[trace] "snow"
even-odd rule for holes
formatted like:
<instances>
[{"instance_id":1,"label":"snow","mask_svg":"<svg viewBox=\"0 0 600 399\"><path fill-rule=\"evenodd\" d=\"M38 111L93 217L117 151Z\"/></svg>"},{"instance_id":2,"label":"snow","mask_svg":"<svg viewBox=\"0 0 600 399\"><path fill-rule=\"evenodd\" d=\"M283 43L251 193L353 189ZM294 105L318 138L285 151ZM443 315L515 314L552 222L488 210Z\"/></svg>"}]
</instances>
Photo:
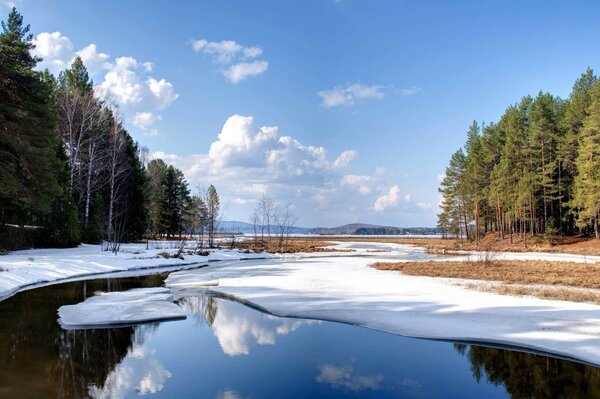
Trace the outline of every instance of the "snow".
<instances>
[{"instance_id":1,"label":"snow","mask_svg":"<svg viewBox=\"0 0 600 399\"><path fill-rule=\"evenodd\" d=\"M294 259L220 263L205 268L172 273L165 282L178 298L184 296L186 288L197 289L202 286L209 291L232 297L278 316L337 321L371 328L407 336L514 346L576 359L600 366L600 305L548 300L531 297L507 296L467 289L456 284L458 280L407 276L395 271L382 271L368 267L375 261L390 261L388 253L381 253L381 258L368 251L369 256L299 257ZM420 252L412 257L425 259L431 255ZM407 249L387 247L388 249L402 251Z\"/></svg>"},{"instance_id":2,"label":"snow","mask_svg":"<svg viewBox=\"0 0 600 399\"><path fill-rule=\"evenodd\" d=\"M146 244L127 244L118 255L101 251L100 246L84 245L71 249L52 249L17 251L0 258L0 300L21 290L54 283L95 277L107 274L118 276L144 274L151 270L172 270L211 264L205 268L178 271L170 275L166 282L179 298L186 289L203 289L231 296L277 315L345 322L408 336L510 345L572 357L595 364L600 364L600 305L546 300L530 297L514 297L470 290L458 285L456 280L405 276L397 272L371 269L369 265L377 261L442 261L481 257L479 253L465 252L455 256L428 253L421 248L403 244L342 242L331 249L344 249L352 252L326 252L310 254L279 255L244 253L237 250L213 250L208 256L184 255L184 260L159 256L165 249L156 244L146 251ZM129 292L123 297L106 294L91 298L72 310L62 309L61 316L65 325L84 324L128 323L174 316L176 305L166 300L167 292L162 291L140 296ZM600 262L600 257L549 253L503 253L495 254L496 259L530 259L581 262ZM94 306L102 307L102 311L80 310ZM176 245L167 252L175 253Z\"/></svg>"},{"instance_id":3,"label":"snow","mask_svg":"<svg viewBox=\"0 0 600 399\"><path fill-rule=\"evenodd\" d=\"M64 282L76 279L90 278L109 273L114 275L116 272L137 271L140 275L144 269L157 268L186 268L206 265L210 262L224 260L234 260L271 257L267 254L243 253L237 250L215 250L210 252L208 256L192 255L184 254L184 259L172 258L166 259L158 254L166 252L173 254L177 252L177 246L175 242L163 242L159 244L155 243L146 251L146 244L124 244L121 251L116 255L111 252L102 251L100 245L81 245L77 248L61 249L40 249L16 251L0 257L0 289L0 301L22 290L58 282Z\"/></svg>"},{"instance_id":4,"label":"snow","mask_svg":"<svg viewBox=\"0 0 600 399\"><path fill-rule=\"evenodd\" d=\"M78 329L108 327L118 325L129 325L147 322L180 319L186 319L186 312L173 302L173 296L167 288L161 287L142 288L119 292L100 293L87 299L79 304L61 306L58 310L59 322L64 329Z\"/></svg>"}]
</instances>

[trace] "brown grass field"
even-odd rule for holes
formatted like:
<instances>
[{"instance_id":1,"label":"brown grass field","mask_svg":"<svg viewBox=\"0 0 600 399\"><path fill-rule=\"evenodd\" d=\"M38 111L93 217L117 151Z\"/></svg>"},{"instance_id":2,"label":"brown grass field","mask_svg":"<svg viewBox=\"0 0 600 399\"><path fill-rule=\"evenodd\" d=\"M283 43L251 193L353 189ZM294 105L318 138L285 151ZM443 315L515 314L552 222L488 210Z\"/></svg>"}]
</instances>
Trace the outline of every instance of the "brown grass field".
<instances>
[{"instance_id":1,"label":"brown grass field","mask_svg":"<svg viewBox=\"0 0 600 399\"><path fill-rule=\"evenodd\" d=\"M291 238L282 243L275 238L270 240L266 239L255 241L252 239L237 242L234 246L240 249L257 252L295 253L304 252L310 253L321 252L334 252L340 250L328 249L324 248L333 244L332 242L324 240L316 240L300 238Z\"/></svg>"},{"instance_id":2,"label":"brown grass field","mask_svg":"<svg viewBox=\"0 0 600 399\"><path fill-rule=\"evenodd\" d=\"M532 295L544 298L600 303L600 284L600 265L563 262L533 261L504 261L495 260L487 262L481 261L416 262L400 263L375 263L372 267L381 270L396 270L406 275L463 279L499 283L495 284L468 283L462 285L469 288L511 295Z\"/></svg>"},{"instance_id":3,"label":"brown grass field","mask_svg":"<svg viewBox=\"0 0 600 399\"><path fill-rule=\"evenodd\" d=\"M371 242L393 243L414 245L423 247L430 251L474 250L485 251L530 252L568 253L586 255L600 255L600 240L584 237L556 237L549 239L539 236L531 236L527 238L527 246L517 235L513 235L513 242L507 237L500 239L496 233L488 235L482 239L479 245L467 240L432 238L392 237L378 237L326 236L304 237L298 239L304 241L338 241Z\"/></svg>"}]
</instances>

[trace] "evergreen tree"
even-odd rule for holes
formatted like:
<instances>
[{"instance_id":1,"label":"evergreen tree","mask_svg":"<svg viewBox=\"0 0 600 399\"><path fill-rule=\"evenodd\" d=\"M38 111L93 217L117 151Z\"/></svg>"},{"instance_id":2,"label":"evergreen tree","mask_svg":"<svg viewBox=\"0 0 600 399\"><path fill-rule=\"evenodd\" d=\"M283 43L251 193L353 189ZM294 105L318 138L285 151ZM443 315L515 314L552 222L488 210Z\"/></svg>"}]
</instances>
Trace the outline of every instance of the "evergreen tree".
<instances>
[{"instance_id":1,"label":"evergreen tree","mask_svg":"<svg viewBox=\"0 0 600 399\"><path fill-rule=\"evenodd\" d=\"M60 155L61 143L56 130L56 116L52 101L52 84L46 79L44 74L33 70L39 60L29 52L34 48L29 25L24 25L22 17L14 7L3 24L0 35L0 223L43 224L46 217L52 214L54 199L62 195L63 189L60 184L59 177L63 170L64 162Z\"/></svg>"},{"instance_id":2,"label":"evergreen tree","mask_svg":"<svg viewBox=\"0 0 600 399\"><path fill-rule=\"evenodd\" d=\"M584 228L592 225L596 239L600 239L600 229L599 225L600 221L600 83L596 82L590 91L591 97L591 102L587 110L587 115L584 120L579 139L579 153L576 162L578 173L575 179L575 186L573 203L579 209L577 222L580 227Z\"/></svg>"},{"instance_id":3,"label":"evergreen tree","mask_svg":"<svg viewBox=\"0 0 600 399\"><path fill-rule=\"evenodd\" d=\"M443 213L445 220L445 224L449 225L449 231L460 236L464 230L465 237L468 238L469 209L470 203L468 193L468 187L465 181L466 157L462 149L460 149L452 155L449 165L446 169L446 173L439 190L443 197L443 205L444 203Z\"/></svg>"},{"instance_id":4,"label":"evergreen tree","mask_svg":"<svg viewBox=\"0 0 600 399\"><path fill-rule=\"evenodd\" d=\"M218 194L216 188L211 184L207 191L206 197L208 233L209 247L213 247L214 245L216 232L217 232L220 214L220 202Z\"/></svg>"}]
</instances>

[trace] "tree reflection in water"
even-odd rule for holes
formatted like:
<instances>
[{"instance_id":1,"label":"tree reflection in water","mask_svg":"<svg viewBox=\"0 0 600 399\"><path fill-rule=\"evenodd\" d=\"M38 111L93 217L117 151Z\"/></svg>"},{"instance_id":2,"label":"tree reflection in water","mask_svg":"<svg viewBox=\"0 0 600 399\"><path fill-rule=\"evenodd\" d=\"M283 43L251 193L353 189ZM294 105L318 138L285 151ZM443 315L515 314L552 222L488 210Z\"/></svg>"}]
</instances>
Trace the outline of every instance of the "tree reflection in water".
<instances>
[{"instance_id":1,"label":"tree reflection in water","mask_svg":"<svg viewBox=\"0 0 600 399\"><path fill-rule=\"evenodd\" d=\"M600 398L600 369L582 364L539 355L500 349L460 344L454 344L455 350L463 355L470 361L473 377L479 382L484 378L496 385L503 385L509 394L515 399L539 399L562 398L577 399Z\"/></svg>"},{"instance_id":2,"label":"tree reflection in water","mask_svg":"<svg viewBox=\"0 0 600 399\"><path fill-rule=\"evenodd\" d=\"M383 384L394 385L394 377L385 373L396 365L402 378L400 390L408 380L404 375L413 366L399 362L394 350L402 350L403 345L413 346L416 341L402 342L410 339L385 335L385 346L370 346L378 333L335 324L325 324L321 327L302 327L319 322L300 319L279 318L251 309L240 304L206 295L204 291L188 292L177 302L188 312L188 320L169 327L151 324L134 327L72 331L62 330L57 322L56 310L62 305L80 302L97 290L125 290L131 288L161 286L164 275L139 278L68 283L24 292L0 303L0 397L19 398L35 398L136 397L143 394L159 392L176 397L177 390L194 389L224 397L233 397L236 392L256 391L268 392L268 386L243 385L245 379L271 373L278 373L283 393L288 386L304 389L305 397L315 392L334 394L323 389L335 389L337 396L365 394L367 398L373 390L383 395L386 391ZM468 361L475 381L504 387L513 398L600 398L600 369L565 360L505 350L457 344L453 347ZM422 366L423 374L412 376L424 382L418 389L428 389L427 381L436 383L447 377L435 373L446 372L443 367L434 372L427 366L437 364L436 349L424 357ZM203 367L206 373L215 372L208 381L180 381L186 370ZM348 339L359 339L356 347L351 350L354 362L345 362L344 333ZM168 362L171 348L190 349L195 356L184 354ZM286 367L273 370L270 357L276 355L288 360ZM474 388L464 385L465 379L470 382L472 376L462 374L460 384L453 388L457 393ZM240 377L235 380L241 387L223 386L222 376L227 376L228 385L232 375ZM181 328L188 334L185 342L178 341ZM456 354L451 361L464 365L462 357ZM290 334L301 327L309 333ZM317 375L311 362L318 360ZM330 342L332 332L341 336ZM200 339L207 346L195 348ZM361 359L372 367L361 365L357 359ZM277 344L276 351L267 349ZM168 384L172 372L174 381ZM389 348L390 358L385 357Z\"/></svg>"},{"instance_id":3,"label":"tree reflection in water","mask_svg":"<svg viewBox=\"0 0 600 399\"><path fill-rule=\"evenodd\" d=\"M150 287L160 285L164 276L154 275L137 278L117 279L112 280L108 279L62 284L23 292L0 303L0 397L23 398L51 397L56 398L80 398L89 397L89 386L104 383L109 373L121 362L132 346L133 327L112 329L69 331L62 330L57 321L57 310L61 305L81 302L95 291L110 291L141 287Z\"/></svg>"}]
</instances>

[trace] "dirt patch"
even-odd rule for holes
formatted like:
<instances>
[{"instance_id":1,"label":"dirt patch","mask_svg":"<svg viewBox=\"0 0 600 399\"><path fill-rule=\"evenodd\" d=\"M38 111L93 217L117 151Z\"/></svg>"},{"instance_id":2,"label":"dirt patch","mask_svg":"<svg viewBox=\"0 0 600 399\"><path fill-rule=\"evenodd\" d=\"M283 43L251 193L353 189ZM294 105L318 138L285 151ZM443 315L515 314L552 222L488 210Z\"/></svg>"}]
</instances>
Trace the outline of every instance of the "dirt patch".
<instances>
[{"instance_id":1,"label":"dirt patch","mask_svg":"<svg viewBox=\"0 0 600 399\"><path fill-rule=\"evenodd\" d=\"M465 262L461 261L429 262L388 263L380 262L371 266L377 269L384 270L397 270L407 275L465 279L472 280L494 281L508 284L560 286L584 288L600 289L600 265L565 262L495 260L490 262L480 261Z\"/></svg>"}]
</instances>

